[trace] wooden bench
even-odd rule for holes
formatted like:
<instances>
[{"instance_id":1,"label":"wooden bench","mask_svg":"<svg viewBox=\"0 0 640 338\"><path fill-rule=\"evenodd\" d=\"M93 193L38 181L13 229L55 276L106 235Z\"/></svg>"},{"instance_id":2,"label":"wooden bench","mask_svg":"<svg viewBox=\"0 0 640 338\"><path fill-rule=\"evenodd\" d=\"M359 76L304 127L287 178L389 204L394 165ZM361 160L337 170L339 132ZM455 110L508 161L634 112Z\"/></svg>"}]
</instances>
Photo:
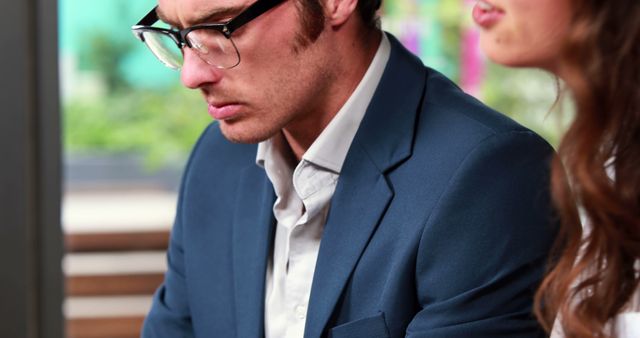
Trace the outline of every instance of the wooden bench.
<instances>
[{"instance_id":1,"label":"wooden bench","mask_svg":"<svg viewBox=\"0 0 640 338\"><path fill-rule=\"evenodd\" d=\"M153 272L134 272L107 274L78 273L70 274L65 277L66 283L66 295L72 299L76 297L99 297L105 299L116 296L145 296L150 297L163 280L163 270ZM69 255L78 255L96 253L131 253L147 251L164 252L167 247L169 239L169 231L143 231L137 232L65 234L65 245ZM144 319L144 315L112 315L106 316L83 316L79 318L66 318L66 325L67 338L136 338L140 336L140 329Z\"/></svg>"}]
</instances>

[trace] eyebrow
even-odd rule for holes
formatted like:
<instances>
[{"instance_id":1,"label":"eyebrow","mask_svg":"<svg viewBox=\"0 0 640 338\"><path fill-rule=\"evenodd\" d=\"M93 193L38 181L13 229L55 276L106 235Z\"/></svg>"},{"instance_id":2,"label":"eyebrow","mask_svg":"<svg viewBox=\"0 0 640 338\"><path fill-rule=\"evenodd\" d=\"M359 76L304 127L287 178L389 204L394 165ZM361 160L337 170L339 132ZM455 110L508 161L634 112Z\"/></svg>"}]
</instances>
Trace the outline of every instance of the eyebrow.
<instances>
[{"instance_id":1,"label":"eyebrow","mask_svg":"<svg viewBox=\"0 0 640 338\"><path fill-rule=\"evenodd\" d=\"M247 6L236 6L234 7L229 7L215 8L198 15L194 18L188 21L191 25L195 25L199 24L221 22L222 18L236 15L242 12ZM174 27L179 28L185 28L180 24L170 19L164 14L160 7L156 7L156 13L159 19L164 22Z\"/></svg>"}]
</instances>

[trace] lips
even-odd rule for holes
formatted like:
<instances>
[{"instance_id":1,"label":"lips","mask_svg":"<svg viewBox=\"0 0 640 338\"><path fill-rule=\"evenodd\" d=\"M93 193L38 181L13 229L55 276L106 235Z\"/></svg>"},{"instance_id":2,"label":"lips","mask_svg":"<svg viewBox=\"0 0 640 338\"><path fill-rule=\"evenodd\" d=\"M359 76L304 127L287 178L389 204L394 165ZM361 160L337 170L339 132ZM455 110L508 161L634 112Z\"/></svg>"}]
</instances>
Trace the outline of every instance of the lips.
<instances>
[{"instance_id":1,"label":"lips","mask_svg":"<svg viewBox=\"0 0 640 338\"><path fill-rule=\"evenodd\" d=\"M472 15L474 20L476 24L483 28L487 29L491 27L497 23L504 15L504 11L487 1L483 0L479 0L475 5L473 9Z\"/></svg>"},{"instance_id":2,"label":"lips","mask_svg":"<svg viewBox=\"0 0 640 338\"><path fill-rule=\"evenodd\" d=\"M241 105L236 103L217 103L211 102L208 106L208 112L211 117L217 120L226 120L231 119L235 117L239 114L241 109Z\"/></svg>"}]
</instances>

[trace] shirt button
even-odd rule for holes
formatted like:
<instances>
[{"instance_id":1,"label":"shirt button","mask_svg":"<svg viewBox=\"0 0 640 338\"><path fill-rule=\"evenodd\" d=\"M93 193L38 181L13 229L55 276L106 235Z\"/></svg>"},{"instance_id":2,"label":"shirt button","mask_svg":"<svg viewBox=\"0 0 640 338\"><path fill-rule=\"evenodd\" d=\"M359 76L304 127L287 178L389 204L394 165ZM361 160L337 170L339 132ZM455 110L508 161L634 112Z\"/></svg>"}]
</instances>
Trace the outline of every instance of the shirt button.
<instances>
[{"instance_id":1,"label":"shirt button","mask_svg":"<svg viewBox=\"0 0 640 338\"><path fill-rule=\"evenodd\" d=\"M303 319L306 317L306 307L301 305L297 305L295 309L295 313L297 318L302 320Z\"/></svg>"}]
</instances>

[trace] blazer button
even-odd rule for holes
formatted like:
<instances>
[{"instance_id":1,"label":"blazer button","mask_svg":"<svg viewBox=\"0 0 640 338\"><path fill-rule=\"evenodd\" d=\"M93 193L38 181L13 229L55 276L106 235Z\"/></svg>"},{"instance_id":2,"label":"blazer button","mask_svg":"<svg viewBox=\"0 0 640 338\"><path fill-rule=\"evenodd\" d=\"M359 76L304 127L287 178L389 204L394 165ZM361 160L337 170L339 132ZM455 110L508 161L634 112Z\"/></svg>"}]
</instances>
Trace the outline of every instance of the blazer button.
<instances>
[{"instance_id":1,"label":"blazer button","mask_svg":"<svg viewBox=\"0 0 640 338\"><path fill-rule=\"evenodd\" d=\"M295 309L295 313L297 318L302 320L303 319L306 317L306 307L301 305L297 305Z\"/></svg>"}]
</instances>

